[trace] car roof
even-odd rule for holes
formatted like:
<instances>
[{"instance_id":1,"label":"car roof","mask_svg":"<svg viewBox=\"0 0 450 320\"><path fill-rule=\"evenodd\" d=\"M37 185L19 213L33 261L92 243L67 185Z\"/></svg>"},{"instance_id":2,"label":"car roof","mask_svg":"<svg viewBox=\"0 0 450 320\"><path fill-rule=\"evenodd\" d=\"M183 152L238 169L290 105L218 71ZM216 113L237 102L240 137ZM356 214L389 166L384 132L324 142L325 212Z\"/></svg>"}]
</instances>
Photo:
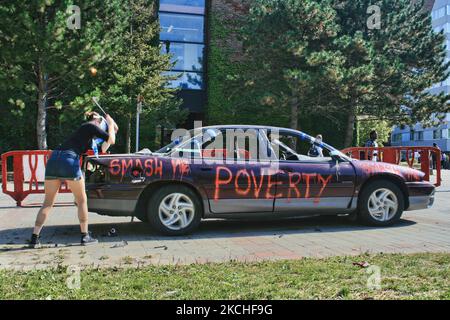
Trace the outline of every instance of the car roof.
<instances>
[{"instance_id":1,"label":"car roof","mask_svg":"<svg viewBox=\"0 0 450 320\"><path fill-rule=\"evenodd\" d=\"M302 131L289 128L271 126L255 125L241 125L237 124L235 125L219 125L200 127L199 127L192 130L198 129L196 130L202 129L200 130L209 129L234 129L238 128L245 129L258 129L275 130L281 132L300 133L301 136L307 140L314 141L315 141L315 138L310 135L303 132ZM322 142L322 145L328 147L332 149L336 149L335 148L327 144Z\"/></svg>"},{"instance_id":2,"label":"car roof","mask_svg":"<svg viewBox=\"0 0 450 320\"><path fill-rule=\"evenodd\" d=\"M302 131L289 128L278 127L274 126L253 125L243 125L237 124L235 125L219 125L207 126L195 128L193 129L234 129L238 128L245 129L258 129L275 130L282 131L299 132L305 134Z\"/></svg>"}]
</instances>

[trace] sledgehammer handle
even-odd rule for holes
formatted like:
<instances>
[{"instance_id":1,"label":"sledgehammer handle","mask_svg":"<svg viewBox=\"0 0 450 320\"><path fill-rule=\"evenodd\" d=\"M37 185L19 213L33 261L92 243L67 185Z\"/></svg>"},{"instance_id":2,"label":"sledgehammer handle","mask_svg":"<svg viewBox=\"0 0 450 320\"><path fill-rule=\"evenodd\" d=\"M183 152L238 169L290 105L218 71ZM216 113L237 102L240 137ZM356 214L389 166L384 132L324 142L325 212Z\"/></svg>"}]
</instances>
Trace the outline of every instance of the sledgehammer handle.
<instances>
[{"instance_id":1,"label":"sledgehammer handle","mask_svg":"<svg viewBox=\"0 0 450 320\"><path fill-rule=\"evenodd\" d=\"M92 99L94 102L99 108L106 117L106 112L104 110L100 105L97 100L97 97L92 97Z\"/></svg>"}]
</instances>

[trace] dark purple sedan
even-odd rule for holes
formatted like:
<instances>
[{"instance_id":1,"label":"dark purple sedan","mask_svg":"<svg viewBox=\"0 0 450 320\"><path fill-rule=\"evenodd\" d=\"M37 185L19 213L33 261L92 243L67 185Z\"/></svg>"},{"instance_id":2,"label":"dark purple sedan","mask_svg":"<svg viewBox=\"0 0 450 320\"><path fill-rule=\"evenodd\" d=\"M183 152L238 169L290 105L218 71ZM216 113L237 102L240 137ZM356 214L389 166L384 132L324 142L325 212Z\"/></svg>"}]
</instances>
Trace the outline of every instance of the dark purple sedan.
<instances>
[{"instance_id":1,"label":"dark purple sedan","mask_svg":"<svg viewBox=\"0 0 450 320\"><path fill-rule=\"evenodd\" d=\"M155 152L145 150L132 154L117 154L88 157L84 164L85 168L89 211L112 216L135 216L143 221L149 222L154 229L165 234L178 235L189 233L198 226L202 218L221 217L306 216L347 214L356 217L363 223L375 226L386 226L397 222L404 211L429 208L433 204L435 187L425 180L422 172L405 167L379 162L353 160L332 147L302 132L290 129L271 127L231 125L198 128L194 130L175 132L171 144Z\"/></svg>"}]
</instances>

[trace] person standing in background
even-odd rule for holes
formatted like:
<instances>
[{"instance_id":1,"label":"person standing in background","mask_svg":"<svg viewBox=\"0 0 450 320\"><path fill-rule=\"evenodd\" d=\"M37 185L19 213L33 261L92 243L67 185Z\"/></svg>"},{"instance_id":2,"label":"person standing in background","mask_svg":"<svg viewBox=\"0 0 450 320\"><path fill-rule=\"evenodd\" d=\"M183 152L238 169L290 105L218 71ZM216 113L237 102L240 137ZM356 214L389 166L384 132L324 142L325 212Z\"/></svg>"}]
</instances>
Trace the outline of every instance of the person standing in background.
<instances>
[{"instance_id":1,"label":"person standing in background","mask_svg":"<svg viewBox=\"0 0 450 320\"><path fill-rule=\"evenodd\" d=\"M323 142L321 133L320 135L319 133L316 137L314 142L308 152L308 156L311 157L323 157L323 151L322 147L318 146Z\"/></svg>"},{"instance_id":2,"label":"person standing in background","mask_svg":"<svg viewBox=\"0 0 450 320\"><path fill-rule=\"evenodd\" d=\"M369 138L366 142L364 147L368 147L377 148L378 146L377 140L378 136L377 132L374 130L373 129L370 133ZM372 152L369 152L368 159L373 161L377 161L378 153L376 150L371 153ZM372 154L372 158L371 156Z\"/></svg>"},{"instance_id":3,"label":"person standing in background","mask_svg":"<svg viewBox=\"0 0 450 320\"><path fill-rule=\"evenodd\" d=\"M433 152L432 153L432 169L437 169L437 154ZM438 147L437 143L433 143L433 147L439 149L440 151L439 145ZM441 153L441 162L442 160L442 151Z\"/></svg>"}]
</instances>

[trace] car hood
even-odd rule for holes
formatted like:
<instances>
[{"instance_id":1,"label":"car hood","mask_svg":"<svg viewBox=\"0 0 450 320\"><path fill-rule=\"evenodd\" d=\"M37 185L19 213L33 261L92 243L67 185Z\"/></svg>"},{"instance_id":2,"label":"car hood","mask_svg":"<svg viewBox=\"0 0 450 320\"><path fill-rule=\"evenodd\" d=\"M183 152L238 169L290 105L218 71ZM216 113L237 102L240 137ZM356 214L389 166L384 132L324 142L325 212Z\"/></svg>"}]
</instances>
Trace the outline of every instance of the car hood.
<instances>
[{"instance_id":1,"label":"car hood","mask_svg":"<svg viewBox=\"0 0 450 320\"><path fill-rule=\"evenodd\" d=\"M354 164L356 170L363 176L367 176L383 174L399 176L408 182L412 182L423 181L425 174L421 171L407 167L402 166L383 162L378 162L363 160L355 160L351 162Z\"/></svg>"}]
</instances>

